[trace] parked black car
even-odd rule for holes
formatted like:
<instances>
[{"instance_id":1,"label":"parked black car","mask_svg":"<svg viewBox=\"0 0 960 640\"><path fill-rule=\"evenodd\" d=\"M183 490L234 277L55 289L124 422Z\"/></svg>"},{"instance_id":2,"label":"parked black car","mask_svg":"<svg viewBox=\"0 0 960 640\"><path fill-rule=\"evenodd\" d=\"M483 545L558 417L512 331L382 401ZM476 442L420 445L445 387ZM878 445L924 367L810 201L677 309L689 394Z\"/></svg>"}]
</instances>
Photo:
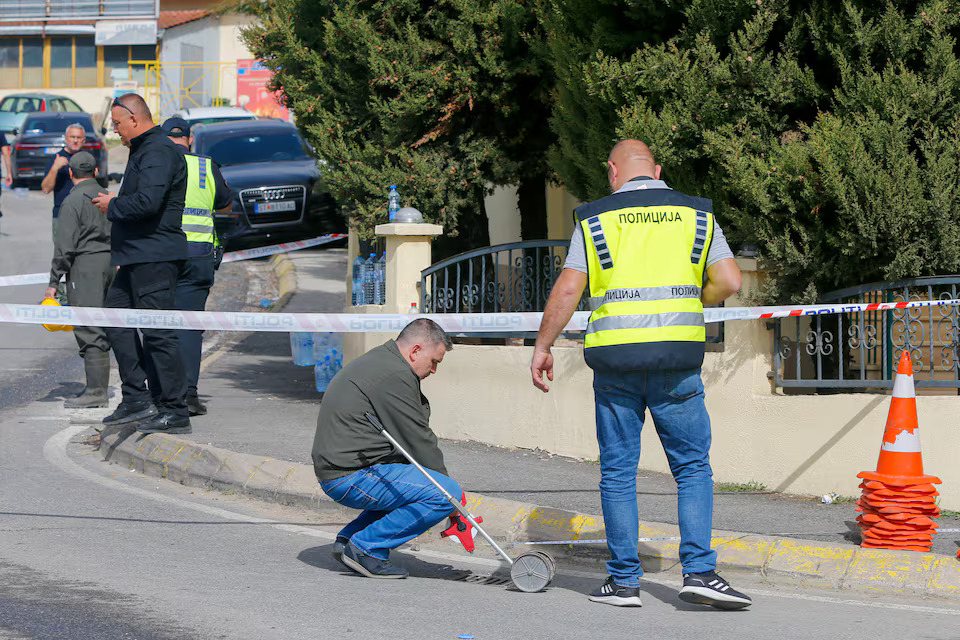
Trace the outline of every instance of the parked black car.
<instances>
[{"instance_id":1,"label":"parked black car","mask_svg":"<svg viewBox=\"0 0 960 640\"><path fill-rule=\"evenodd\" d=\"M210 157L220 165L223 175L235 195L231 214L215 216L215 225L222 242L229 249L270 244L331 233L345 233L346 226L332 197L323 188L318 161L293 124L280 120L245 120L196 125L191 130L194 140L193 153Z\"/></svg>"},{"instance_id":2,"label":"parked black car","mask_svg":"<svg viewBox=\"0 0 960 640\"><path fill-rule=\"evenodd\" d=\"M103 136L107 131L102 127L99 132L95 131L91 115L84 113L54 112L35 112L27 114L24 120L22 129L13 129L14 137L11 142L12 150L11 158L15 186L29 186L38 188L45 175L50 159L64 147L64 137L67 127L73 124L80 124L85 129L86 139L82 149L91 153L97 161L99 168L99 175L105 178L108 174L108 154Z\"/></svg>"}]
</instances>

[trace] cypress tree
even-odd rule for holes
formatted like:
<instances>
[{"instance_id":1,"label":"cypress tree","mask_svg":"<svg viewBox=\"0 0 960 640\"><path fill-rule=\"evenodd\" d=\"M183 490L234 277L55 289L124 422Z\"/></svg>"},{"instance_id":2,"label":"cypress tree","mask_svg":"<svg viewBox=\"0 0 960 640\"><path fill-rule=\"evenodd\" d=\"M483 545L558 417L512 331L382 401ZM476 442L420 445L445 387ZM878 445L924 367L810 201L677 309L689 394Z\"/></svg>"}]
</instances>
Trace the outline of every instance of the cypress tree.
<instances>
[{"instance_id":1,"label":"cypress tree","mask_svg":"<svg viewBox=\"0 0 960 640\"><path fill-rule=\"evenodd\" d=\"M432 3L413 0L269 0L248 6L261 20L244 34L250 50L274 71L273 87L281 90L300 127L326 167L325 182L363 238L371 235L375 224L386 222L387 185L397 184L402 204L419 208L428 221L444 225L446 235L434 253L442 255L490 243L482 198L491 185L519 184L527 202L523 213L545 225L542 185L547 175L545 152L550 133L541 125L548 113L550 76L528 42L538 37L535 16L520 0L440 0ZM539 198L523 186L540 181Z\"/></svg>"}]
</instances>

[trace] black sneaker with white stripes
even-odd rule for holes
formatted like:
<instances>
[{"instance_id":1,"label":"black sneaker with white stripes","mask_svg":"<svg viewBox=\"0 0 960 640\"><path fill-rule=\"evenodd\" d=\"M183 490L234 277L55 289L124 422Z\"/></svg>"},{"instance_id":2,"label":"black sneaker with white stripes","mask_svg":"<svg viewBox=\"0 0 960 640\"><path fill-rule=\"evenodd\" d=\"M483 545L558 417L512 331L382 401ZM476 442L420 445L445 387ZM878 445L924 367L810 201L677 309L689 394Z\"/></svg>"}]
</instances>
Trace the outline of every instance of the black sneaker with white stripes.
<instances>
[{"instance_id":1,"label":"black sneaker with white stripes","mask_svg":"<svg viewBox=\"0 0 960 640\"><path fill-rule=\"evenodd\" d=\"M680 599L689 603L709 605L719 609L730 610L742 609L751 605L753 601L748 596L733 589L730 584L715 572L711 571L706 573L684 575L684 582L679 594Z\"/></svg>"},{"instance_id":2,"label":"black sneaker with white stripes","mask_svg":"<svg viewBox=\"0 0 960 640\"><path fill-rule=\"evenodd\" d=\"M606 581L597 589L590 594L589 599L590 601L608 604L616 606L633 607L638 607L642 606L638 588L633 588L623 587L615 584L612 577L608 577Z\"/></svg>"}]
</instances>

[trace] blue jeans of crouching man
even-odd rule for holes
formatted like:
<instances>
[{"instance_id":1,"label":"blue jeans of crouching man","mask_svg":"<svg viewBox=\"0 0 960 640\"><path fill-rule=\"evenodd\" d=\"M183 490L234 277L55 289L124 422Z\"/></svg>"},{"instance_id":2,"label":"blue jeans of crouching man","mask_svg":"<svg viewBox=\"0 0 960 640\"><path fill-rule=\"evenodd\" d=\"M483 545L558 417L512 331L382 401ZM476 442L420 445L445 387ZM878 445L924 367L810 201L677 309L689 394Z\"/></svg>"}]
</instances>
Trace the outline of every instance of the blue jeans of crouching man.
<instances>
[{"instance_id":1,"label":"blue jeans of crouching man","mask_svg":"<svg viewBox=\"0 0 960 640\"><path fill-rule=\"evenodd\" d=\"M610 556L607 568L615 583L625 587L638 587L643 573L639 559L637 538L639 534L636 482L640 450L640 437L645 409L649 408L678 489L678 517L681 539L679 553L684 573L701 573L716 570L716 554L710 547L712 529L713 485L709 456L711 440L710 421L704 405L704 390L699 368L682 370L646 370L630 372L595 372L594 384L598 443L600 448L601 480L599 485Z\"/></svg>"},{"instance_id":2,"label":"blue jeans of crouching man","mask_svg":"<svg viewBox=\"0 0 960 640\"><path fill-rule=\"evenodd\" d=\"M333 501L364 512L339 532L338 536L348 538L361 553L386 561L390 550L417 537L453 513L455 509L439 490L415 467L409 464L377 464L342 477L320 482L322 489ZM463 492L457 483L443 474L428 470L431 476L453 496L458 499Z\"/></svg>"}]
</instances>

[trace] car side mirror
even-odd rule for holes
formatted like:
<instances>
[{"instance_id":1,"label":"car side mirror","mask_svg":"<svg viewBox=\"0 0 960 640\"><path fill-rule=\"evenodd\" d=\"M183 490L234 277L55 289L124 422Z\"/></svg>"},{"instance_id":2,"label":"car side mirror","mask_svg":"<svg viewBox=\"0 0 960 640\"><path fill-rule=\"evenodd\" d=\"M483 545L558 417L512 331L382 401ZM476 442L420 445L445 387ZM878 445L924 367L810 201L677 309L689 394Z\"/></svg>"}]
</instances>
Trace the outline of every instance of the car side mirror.
<instances>
[{"instance_id":1,"label":"car side mirror","mask_svg":"<svg viewBox=\"0 0 960 640\"><path fill-rule=\"evenodd\" d=\"M102 135L106 135L107 133L107 128L105 127L101 127L100 131Z\"/></svg>"},{"instance_id":2,"label":"car side mirror","mask_svg":"<svg viewBox=\"0 0 960 640\"><path fill-rule=\"evenodd\" d=\"M19 133L19 128L13 128L11 132L14 136L18 135Z\"/></svg>"}]
</instances>

